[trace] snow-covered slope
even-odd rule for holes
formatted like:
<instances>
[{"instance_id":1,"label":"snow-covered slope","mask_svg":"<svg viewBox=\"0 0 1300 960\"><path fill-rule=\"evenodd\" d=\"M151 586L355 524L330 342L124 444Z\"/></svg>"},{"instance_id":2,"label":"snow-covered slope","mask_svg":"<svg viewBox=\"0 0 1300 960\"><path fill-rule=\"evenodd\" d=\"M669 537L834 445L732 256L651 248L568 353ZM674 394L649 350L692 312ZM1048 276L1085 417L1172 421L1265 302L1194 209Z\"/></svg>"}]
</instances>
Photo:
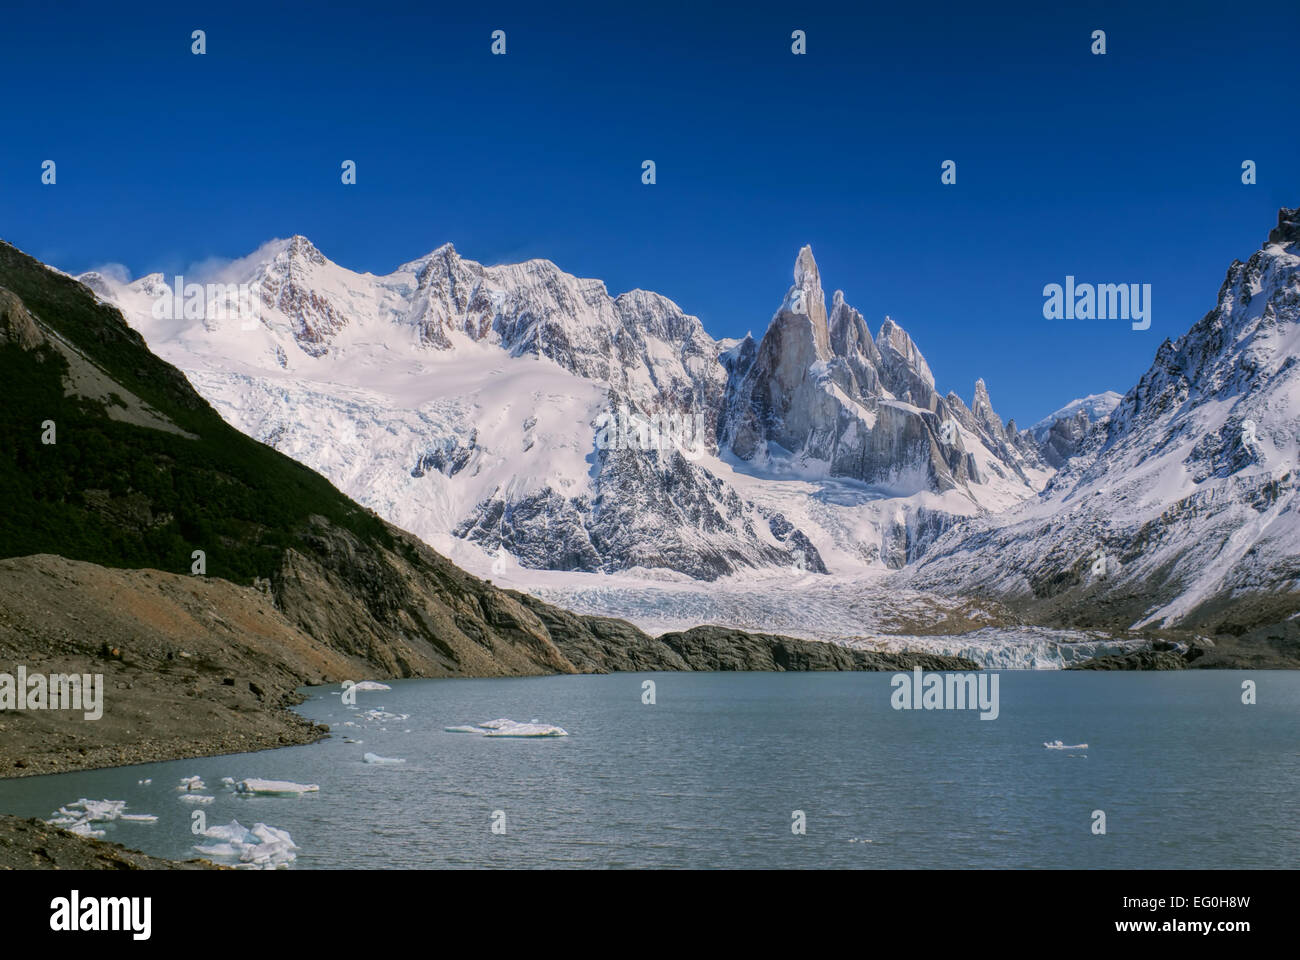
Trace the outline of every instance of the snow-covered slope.
<instances>
[{"instance_id":1,"label":"snow-covered slope","mask_svg":"<svg viewBox=\"0 0 1300 960\"><path fill-rule=\"evenodd\" d=\"M1300 449L1300 211L1283 209L1265 244L1245 264L1234 260L1219 291L1217 305L1176 342L1164 341L1142 380L1081 438L1077 452L1047 486L1042 497L998 518L980 518L950 531L932 547L909 578L912 584L1019 599L1030 608L1052 616L1139 626L1212 625L1226 629L1282 620L1300 608L1300 519L1297 514L1297 454Z\"/></svg>"},{"instance_id":2,"label":"snow-covered slope","mask_svg":"<svg viewBox=\"0 0 1300 960\"><path fill-rule=\"evenodd\" d=\"M638 290L611 297L601 282L573 277L546 260L490 267L462 258L447 244L385 276L355 273L331 262L302 236L272 242L202 281L247 285L256 310L222 315L207 302L186 319L156 309L170 281L155 274L127 284L107 273L84 274L81 281L118 306L158 353L184 370L196 387L234 426L319 470L348 494L472 569L509 567L595 572L643 571L650 577L712 580L743 570L791 568L816 574L903 566L957 519L1007 507L1035 493L1050 475L1021 435L997 421L981 381L970 410L953 393L942 399L917 346L889 319L875 340L838 292L829 323L811 250L800 251L793 285L763 341L713 341L695 318L658 294ZM762 437L764 420L753 415L758 391L771 399L775 368L802 384L801 407L785 419L807 437ZM812 353L781 332L809 321L789 308L797 294L816 312ZM752 427L741 455L730 432L720 445L717 434L743 419Z\"/></svg>"}]
</instances>

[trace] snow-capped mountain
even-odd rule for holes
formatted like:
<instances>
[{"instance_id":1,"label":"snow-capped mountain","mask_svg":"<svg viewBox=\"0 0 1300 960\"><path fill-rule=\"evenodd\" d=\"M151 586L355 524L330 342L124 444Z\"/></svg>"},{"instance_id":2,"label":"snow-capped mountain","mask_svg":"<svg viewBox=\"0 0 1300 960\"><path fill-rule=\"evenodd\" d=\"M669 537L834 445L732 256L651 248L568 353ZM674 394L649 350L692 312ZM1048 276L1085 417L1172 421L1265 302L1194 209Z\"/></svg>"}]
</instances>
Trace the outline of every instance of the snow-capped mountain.
<instances>
[{"instance_id":1,"label":"snow-capped mountain","mask_svg":"<svg viewBox=\"0 0 1300 960\"><path fill-rule=\"evenodd\" d=\"M1083 440L1095 422L1109 415L1122 399L1121 395L1111 391L1074 400L1037 423L1027 431L1037 445L1039 454L1044 462L1054 468L1060 468L1069 459L1077 455Z\"/></svg>"},{"instance_id":2,"label":"snow-capped mountain","mask_svg":"<svg viewBox=\"0 0 1300 960\"><path fill-rule=\"evenodd\" d=\"M940 397L926 360L910 337L887 316L874 342L860 313L847 304L841 291L836 291L828 319L819 273L810 248L803 247L796 262L794 283L756 350L742 346L729 370L734 381L722 419L721 442L738 458L768 470L790 470L856 480L907 495L964 488L978 501L981 485L993 484L1011 494L1032 491L1041 477L1041 463L1032 445L1019 446L993 411L983 380L976 384L973 411L953 395Z\"/></svg>"},{"instance_id":3,"label":"snow-capped mountain","mask_svg":"<svg viewBox=\"0 0 1300 960\"><path fill-rule=\"evenodd\" d=\"M1205 626L1229 630L1284 620L1300 608L1300 519L1297 514L1297 454L1300 450L1300 211L1283 208L1265 243L1246 263L1232 262L1214 308L1176 342L1164 341L1140 382L1077 440L1077 451L1051 480L1041 497L997 518L979 518L950 531L932 547L909 578L912 583L1015 599L1046 617L1141 626Z\"/></svg>"},{"instance_id":4,"label":"snow-capped mountain","mask_svg":"<svg viewBox=\"0 0 1300 960\"><path fill-rule=\"evenodd\" d=\"M124 284L107 273L85 274L80 280L120 308L156 352L182 368L200 392L236 427L322 472L349 495L466 564L586 571L644 570L708 580L746 569L783 567L813 573L903 566L960 518L1003 509L1035 494L1051 474L1028 435L998 421L981 381L969 408L953 393L940 397L923 355L903 330L887 318L875 338L837 290L829 317L810 248L799 251L792 284L762 341L713 341L698 320L658 294L637 290L611 297L601 281L572 277L547 260L489 267L463 258L448 244L381 277L335 265L302 236L271 243L203 280L252 290L255 310L217 310L231 295L206 290L183 309L160 274Z\"/></svg>"},{"instance_id":5,"label":"snow-capped mountain","mask_svg":"<svg viewBox=\"0 0 1300 960\"><path fill-rule=\"evenodd\" d=\"M1029 428L1035 439L1041 442L1045 440L1053 426L1059 421L1072 421L1078 418L1078 413L1083 412L1087 423L1091 424L1108 415L1122 401L1122 395L1114 391L1107 391L1076 399L1058 409Z\"/></svg>"}]
</instances>

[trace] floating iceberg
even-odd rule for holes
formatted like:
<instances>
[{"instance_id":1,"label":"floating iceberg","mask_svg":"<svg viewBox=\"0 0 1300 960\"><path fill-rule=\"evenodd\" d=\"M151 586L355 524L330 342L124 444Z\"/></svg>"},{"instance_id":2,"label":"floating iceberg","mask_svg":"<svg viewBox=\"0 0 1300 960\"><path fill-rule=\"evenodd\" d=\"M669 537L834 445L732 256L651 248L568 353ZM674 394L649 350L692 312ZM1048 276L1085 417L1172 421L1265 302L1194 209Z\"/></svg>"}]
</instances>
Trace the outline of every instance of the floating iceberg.
<instances>
[{"instance_id":1,"label":"floating iceberg","mask_svg":"<svg viewBox=\"0 0 1300 960\"><path fill-rule=\"evenodd\" d=\"M445 732L464 733L475 733L489 737L508 737L523 738L568 736L567 731L557 726L541 723L535 719L527 724L505 718L501 718L470 726L450 726L444 728Z\"/></svg>"},{"instance_id":2,"label":"floating iceberg","mask_svg":"<svg viewBox=\"0 0 1300 960\"><path fill-rule=\"evenodd\" d=\"M366 752L363 757L364 762L369 764L390 765L403 764L407 761L403 758L388 758L380 756L370 752Z\"/></svg>"},{"instance_id":3,"label":"floating iceberg","mask_svg":"<svg viewBox=\"0 0 1300 960\"><path fill-rule=\"evenodd\" d=\"M383 691L392 690L391 686L379 682L371 681L363 681L353 685L351 689L358 691Z\"/></svg>"},{"instance_id":4,"label":"floating iceberg","mask_svg":"<svg viewBox=\"0 0 1300 960\"><path fill-rule=\"evenodd\" d=\"M92 800L83 798L60 807L53 818L45 821L52 825L61 826L79 835L98 837L104 836L104 832L92 828L91 824L121 820L125 821L150 823L157 822L157 816L145 814L125 814L126 801L112 800Z\"/></svg>"},{"instance_id":5,"label":"floating iceberg","mask_svg":"<svg viewBox=\"0 0 1300 960\"><path fill-rule=\"evenodd\" d=\"M182 778L180 784L177 788L178 791L201 791L207 788L200 776L191 776L193 777Z\"/></svg>"},{"instance_id":6,"label":"floating iceberg","mask_svg":"<svg viewBox=\"0 0 1300 960\"><path fill-rule=\"evenodd\" d=\"M1066 750L1084 750L1088 749L1088 744L1066 745L1059 739L1052 742L1044 742L1043 746L1049 749Z\"/></svg>"},{"instance_id":7,"label":"floating iceberg","mask_svg":"<svg viewBox=\"0 0 1300 960\"><path fill-rule=\"evenodd\" d=\"M196 845L193 849L206 856L238 859L240 867L255 869L274 869L286 866L296 858L297 845L293 841L289 833L259 822L250 829L244 827L236 821L232 821L229 825L209 827L203 834L206 838L222 841L214 844Z\"/></svg>"},{"instance_id":8,"label":"floating iceberg","mask_svg":"<svg viewBox=\"0 0 1300 960\"><path fill-rule=\"evenodd\" d=\"M118 820L126 806L126 801L81 799L58 808L56 817L45 822L55 825L65 826L84 823L107 822Z\"/></svg>"},{"instance_id":9,"label":"floating iceberg","mask_svg":"<svg viewBox=\"0 0 1300 960\"><path fill-rule=\"evenodd\" d=\"M206 804L214 802L215 797L210 795L205 795L190 793L186 793L177 798L182 802L201 804Z\"/></svg>"},{"instance_id":10,"label":"floating iceberg","mask_svg":"<svg viewBox=\"0 0 1300 960\"><path fill-rule=\"evenodd\" d=\"M319 786L315 784L300 784L288 781L268 780L251 778L234 782L235 792L243 794L272 795L299 795L310 792L319 792Z\"/></svg>"}]
</instances>

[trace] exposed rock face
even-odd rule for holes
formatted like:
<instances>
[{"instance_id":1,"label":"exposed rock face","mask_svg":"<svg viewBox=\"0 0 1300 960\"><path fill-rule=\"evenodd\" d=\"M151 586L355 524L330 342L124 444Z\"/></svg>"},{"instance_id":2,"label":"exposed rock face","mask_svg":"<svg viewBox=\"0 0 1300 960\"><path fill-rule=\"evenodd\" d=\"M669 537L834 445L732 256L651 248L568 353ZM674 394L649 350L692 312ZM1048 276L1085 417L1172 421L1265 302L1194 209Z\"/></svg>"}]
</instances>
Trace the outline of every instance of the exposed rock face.
<instances>
[{"instance_id":1,"label":"exposed rock face","mask_svg":"<svg viewBox=\"0 0 1300 960\"><path fill-rule=\"evenodd\" d=\"M51 869L77 871L96 870L209 870L228 869L200 859L177 861L154 857L129 849L120 844L74 834L61 828L50 825L39 819L0 815L0 870L40 870Z\"/></svg>"},{"instance_id":2,"label":"exposed rock face","mask_svg":"<svg viewBox=\"0 0 1300 960\"><path fill-rule=\"evenodd\" d=\"M26 351L31 351L46 342L44 334L40 331L36 322L18 297L10 291L0 288L0 343L9 342Z\"/></svg>"},{"instance_id":3,"label":"exposed rock face","mask_svg":"<svg viewBox=\"0 0 1300 960\"><path fill-rule=\"evenodd\" d=\"M1065 462L1079 453L1082 442L1091 425L1086 410L1079 410L1073 418L1056 420L1049 429L1041 448L1044 460L1050 465L1059 469Z\"/></svg>"},{"instance_id":4,"label":"exposed rock face","mask_svg":"<svg viewBox=\"0 0 1300 960\"><path fill-rule=\"evenodd\" d=\"M630 567L669 568L702 580L712 580L746 566L789 566L793 555L800 554L808 572L826 572L813 544L779 513L750 504L714 475L673 450L662 454L612 449L595 454L598 465L593 494L567 497L550 488L509 503L499 497L485 502L454 532L494 553L504 547L521 565L532 568L612 572Z\"/></svg>"},{"instance_id":5,"label":"exposed rock face","mask_svg":"<svg viewBox=\"0 0 1300 960\"><path fill-rule=\"evenodd\" d=\"M659 639L697 670L722 671L847 671L886 671L909 670L919 666L924 670L968 671L979 669L976 663L965 658L919 653L891 653L862 651L833 644L762 634L756 634L715 626L700 626L684 632L663 634Z\"/></svg>"},{"instance_id":6,"label":"exposed rock face","mask_svg":"<svg viewBox=\"0 0 1300 960\"><path fill-rule=\"evenodd\" d=\"M526 595L516 594L520 601L534 610L546 625L554 642L582 672L665 671L679 670L700 671L864 671L909 670L918 665L926 670L979 670L978 664L964 658L920 653L867 652L835 644L757 633L716 626L703 626L682 632L669 632L655 639L624 620L577 615L554 607Z\"/></svg>"},{"instance_id":7,"label":"exposed rock face","mask_svg":"<svg viewBox=\"0 0 1300 960\"><path fill-rule=\"evenodd\" d=\"M967 444L982 444L1000 464L999 470L1029 487L1026 467L1042 466L1032 444L1017 444L994 412L983 380L976 384L974 410L968 410L954 394L942 399L936 392L934 377L918 347L903 329L887 317L873 341L861 315L836 290L828 319L819 272L809 247L802 248L795 265L794 281L750 363L745 344L726 361L731 380L719 431L719 442L742 460L762 465L777 461L835 477L845 477L884 487L903 495L967 487L985 480ZM944 428L950 419L966 431Z\"/></svg>"},{"instance_id":8,"label":"exposed rock face","mask_svg":"<svg viewBox=\"0 0 1300 960\"><path fill-rule=\"evenodd\" d=\"M1121 655L1110 655L1092 658L1077 664L1068 665L1065 669L1074 670L1178 670L1187 669L1188 663L1182 655L1171 651L1141 650Z\"/></svg>"},{"instance_id":9,"label":"exposed rock face","mask_svg":"<svg viewBox=\"0 0 1300 960\"><path fill-rule=\"evenodd\" d=\"M1093 424L1109 416L1122 399L1121 395L1111 390L1074 400L1019 434L1017 441L1038 450L1044 462L1058 470L1068 460L1080 452L1082 440Z\"/></svg>"}]
</instances>

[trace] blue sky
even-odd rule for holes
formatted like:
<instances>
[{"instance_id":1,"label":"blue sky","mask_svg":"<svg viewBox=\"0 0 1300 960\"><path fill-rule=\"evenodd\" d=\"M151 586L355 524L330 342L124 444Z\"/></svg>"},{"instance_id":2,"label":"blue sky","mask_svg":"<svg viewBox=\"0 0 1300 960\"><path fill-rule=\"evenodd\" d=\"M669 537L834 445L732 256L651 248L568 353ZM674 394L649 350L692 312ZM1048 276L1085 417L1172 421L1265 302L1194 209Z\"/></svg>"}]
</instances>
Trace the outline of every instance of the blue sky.
<instances>
[{"instance_id":1,"label":"blue sky","mask_svg":"<svg viewBox=\"0 0 1300 960\"><path fill-rule=\"evenodd\" d=\"M382 274L448 240L465 256L491 263L545 256L576 275L601 277L613 293L640 286L672 297L717 336L761 335L789 284L797 248L812 243L828 295L839 287L875 328L888 313L917 339L942 388L970 398L975 378L986 379L997 411L1026 425L1076 395L1132 386L1164 337L1177 337L1210 308L1229 262L1257 250L1281 206L1300 203L1294 43L1300 32L1300 4L1050 4L872 5L554 4L331 4L66 5L7 3L0 57L6 68L0 143L0 237L71 273L117 261L137 275L246 254L270 237L304 233L337 263ZM1070 274L1084 282L1152 284L1153 325L1138 333L1124 320L1044 321L1042 288ZM192 29L207 31L207 55L190 54ZM490 55L492 30L507 31L507 55ZM39 183L43 160L58 162L58 184ZM1107 55L1090 54L1092 30L1107 31ZM791 54L791 30L807 31L807 55ZM341 185L340 163L357 161L358 184ZM956 160L957 184L940 184L940 163ZM1259 184L1241 184L1241 162L1255 160ZM640 183L644 159L657 162L657 184Z\"/></svg>"}]
</instances>

